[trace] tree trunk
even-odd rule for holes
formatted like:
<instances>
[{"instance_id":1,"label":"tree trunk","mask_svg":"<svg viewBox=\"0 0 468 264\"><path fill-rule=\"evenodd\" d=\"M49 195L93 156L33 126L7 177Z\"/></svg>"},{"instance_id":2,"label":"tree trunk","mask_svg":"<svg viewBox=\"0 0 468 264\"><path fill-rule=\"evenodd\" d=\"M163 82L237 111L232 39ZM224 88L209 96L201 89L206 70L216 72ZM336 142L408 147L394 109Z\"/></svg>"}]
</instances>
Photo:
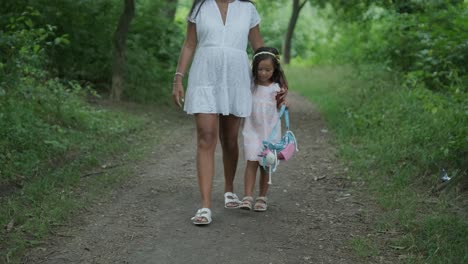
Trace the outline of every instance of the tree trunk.
<instances>
[{"instance_id":1,"label":"tree trunk","mask_svg":"<svg viewBox=\"0 0 468 264\"><path fill-rule=\"evenodd\" d=\"M170 22L174 21L175 15L176 13L178 0L165 0L166 4L166 5L163 11L165 16L167 17Z\"/></svg>"},{"instance_id":2,"label":"tree trunk","mask_svg":"<svg viewBox=\"0 0 468 264\"><path fill-rule=\"evenodd\" d=\"M113 61L113 73L112 78L111 99L113 100L120 101L123 90L124 79L125 73L125 62L126 42L130 24L134 16L135 12L135 0L124 0L124 10L120 17L118 25L116 30L114 34L114 47L115 49Z\"/></svg>"},{"instance_id":3,"label":"tree trunk","mask_svg":"<svg viewBox=\"0 0 468 264\"><path fill-rule=\"evenodd\" d=\"M292 39L295 27L301 10L307 2L307 0L305 0L301 3L300 4L300 0L293 0L293 7L291 17L289 21L288 28L285 37L283 45L283 63L288 64L290 63L291 55L291 49Z\"/></svg>"}]
</instances>

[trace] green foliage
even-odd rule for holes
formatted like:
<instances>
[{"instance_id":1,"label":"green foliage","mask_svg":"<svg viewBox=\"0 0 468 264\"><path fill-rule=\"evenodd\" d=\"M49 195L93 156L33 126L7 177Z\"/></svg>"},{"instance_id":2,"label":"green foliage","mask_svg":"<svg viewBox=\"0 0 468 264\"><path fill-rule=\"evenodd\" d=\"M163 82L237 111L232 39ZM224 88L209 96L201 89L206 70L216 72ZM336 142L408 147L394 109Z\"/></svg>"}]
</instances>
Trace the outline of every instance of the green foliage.
<instances>
[{"instance_id":1,"label":"green foliage","mask_svg":"<svg viewBox=\"0 0 468 264\"><path fill-rule=\"evenodd\" d=\"M172 80L183 40L183 30L162 12L166 4L160 1L148 1L137 4L138 15L133 22L128 42L127 67L128 72L126 89L124 93L126 97L132 100L142 102L162 102L168 99L172 86Z\"/></svg>"},{"instance_id":2,"label":"green foliage","mask_svg":"<svg viewBox=\"0 0 468 264\"><path fill-rule=\"evenodd\" d=\"M292 10L292 1L273 1L261 0L259 1L255 1L257 9L261 17L260 29L266 45L269 46L275 47L281 50L284 40L284 34L287 29ZM322 41L321 37L324 32L324 26L317 16L316 10L312 9L310 5L306 4L302 9L300 18L297 23L294 33L293 44L291 51L292 57L301 58L309 58L314 53L315 41Z\"/></svg>"},{"instance_id":3,"label":"green foliage","mask_svg":"<svg viewBox=\"0 0 468 264\"><path fill-rule=\"evenodd\" d=\"M412 126L406 137L400 137L407 140L406 145L412 147L415 153L409 151L408 156L417 155L418 148L426 149L426 153L431 153L431 157L424 157L423 160L436 162L445 166L448 161L451 165L464 171L467 144L463 131L466 121L466 107L468 100L466 96L467 80L467 42L468 36L466 32L468 11L466 5L457 5L440 0L438 5L425 4L420 8L412 8L412 13L398 13L377 7L370 8L365 15L365 19L343 25L343 30L338 30L340 38L332 47L335 52L332 61L344 63L349 62L356 64L374 62L373 67L384 67L402 76L402 85L413 90L404 90L404 100L411 99L412 103L406 105L408 113L403 112L399 114L419 113L418 119L425 122L406 120L408 124L424 124L424 126ZM374 116L370 119L373 114L372 104L358 105L356 109L348 109L346 113L354 125L353 130L372 130L375 124L383 125L391 112L401 111L400 103L402 94L389 87L381 87L375 85L385 97L388 102L385 108L387 112L380 119ZM366 100L369 96L368 92L361 92L357 95ZM423 164L414 164L415 167L426 168L431 166L427 162ZM366 80L371 83L379 83L375 76ZM394 133L401 135L401 131L395 129ZM427 133L427 131L439 131L440 133Z\"/></svg>"},{"instance_id":4,"label":"green foliage","mask_svg":"<svg viewBox=\"0 0 468 264\"><path fill-rule=\"evenodd\" d=\"M396 1L392 4L378 1L372 4L359 1L349 1L362 3L351 12L336 5L323 5L322 18L328 17L333 23L328 22L330 34L327 42L314 48L319 52L311 57L311 62L330 61L345 63L378 63L386 65L394 71L403 73L405 82L408 87L422 86L432 90L452 93L457 92L465 92L468 81L468 45L467 41L468 37L468 4L461 1Z\"/></svg>"},{"instance_id":5,"label":"green foliage","mask_svg":"<svg viewBox=\"0 0 468 264\"><path fill-rule=\"evenodd\" d=\"M387 32L393 36L388 43L389 47L396 47L392 50L387 48L391 66L396 69L405 73L408 86L415 87L421 85L433 90L454 92L458 88L465 89L468 81L467 62L468 46L466 40L468 36L466 32L468 25L468 9L461 6L448 6L445 10L437 7L427 7L423 13L411 14L396 14L386 17L384 21L390 25Z\"/></svg>"},{"instance_id":6,"label":"green foliage","mask_svg":"<svg viewBox=\"0 0 468 264\"><path fill-rule=\"evenodd\" d=\"M288 75L304 93L318 103L337 135L342 155L346 159L357 177L362 177L369 183L379 202L388 212L382 215L383 228L398 228L405 235L401 243L409 255L409 263L465 263L468 257L466 248L468 227L466 213L456 210L457 206L463 206L468 188L467 173L468 140L466 136L466 126L468 118L468 72L468 41L468 3L463 1L363 1L355 0L348 3L360 3L354 11L336 5L341 1L315 1L311 3L320 9L315 20L327 27L328 33L318 35L327 41L315 41L308 59L300 59L313 64L350 64L359 71L346 70L344 75L332 72L336 69L316 74L307 70L302 71L294 70L292 78ZM452 180L441 187L440 179L440 168L447 169ZM356 241L354 245L358 252L363 250ZM301 75L309 77L301 81Z\"/></svg>"},{"instance_id":7,"label":"green foliage","mask_svg":"<svg viewBox=\"0 0 468 264\"><path fill-rule=\"evenodd\" d=\"M372 64L367 67L360 67L358 72L349 68L311 69L288 69L287 73L290 81L290 85L317 103L335 133L340 149L341 155L348 165L356 180L365 180L380 204L386 211L382 216L382 230L395 229L404 234L399 247L403 247L413 263L465 263L468 257L466 245L468 241L468 215L462 210L456 209L466 203L466 183L467 171L466 162L468 143L466 136L467 104L467 94L459 94L459 98L454 98L452 94L440 93L422 88L410 89L400 86L385 69ZM445 169L452 178L443 191L438 190L441 185L439 180L441 167ZM362 255L371 255L362 240L354 240L353 247Z\"/></svg>"},{"instance_id":8,"label":"green foliage","mask_svg":"<svg viewBox=\"0 0 468 264\"><path fill-rule=\"evenodd\" d=\"M436 93L424 88L409 89L395 88L399 85L395 83L388 84L385 80L389 78L384 75L375 76L376 66L360 71L361 76L365 76L364 82L360 83L361 87L356 87L345 97L352 101L343 103L343 110L339 115L343 117L348 130L358 135L364 134L370 136L369 140L378 140L382 151L375 154L383 160L375 160L375 166L382 167L384 161L388 165L400 163L404 166L412 166L423 172L427 170L437 170L437 166L450 167L456 169L466 170L464 162L468 145L464 132L466 124L462 121L467 119L466 105L468 98L465 94L460 94L456 97L449 94ZM397 134L401 145L397 145L391 139ZM427 179L426 184L434 184L434 179ZM389 140L382 142L384 135L388 135ZM390 150L398 151L400 155L395 155Z\"/></svg>"},{"instance_id":9,"label":"green foliage","mask_svg":"<svg viewBox=\"0 0 468 264\"><path fill-rule=\"evenodd\" d=\"M47 49L48 67L56 75L69 79L75 79L86 80L96 82L102 82L110 79L110 64L112 53L112 36L120 10L120 4L116 5L113 0L95 1L72 1L68 0L64 1L53 2L45 0L29 1L20 0L12 4L7 4L1 15L6 18L20 16L28 7L38 11L36 16L30 18L30 28L43 28L49 25L53 25L55 33L59 36L66 36L66 41L52 37L48 37L47 41L55 44ZM0 20L0 27L5 25L6 20Z\"/></svg>"},{"instance_id":10,"label":"green foliage","mask_svg":"<svg viewBox=\"0 0 468 264\"><path fill-rule=\"evenodd\" d=\"M2 228L0 232L0 263L14 261L25 248L36 244L48 234L51 226L64 220L79 206L74 189L81 180L82 170L99 164L129 144L126 140L127 136L144 125L143 119L132 116L101 110L91 106L85 102L85 96L96 96L95 92L80 83L57 78L45 70L50 63L48 50L67 42L66 36L57 36L56 27L48 25L42 27L34 26L31 19L40 15L39 11L29 8L19 16L11 16L0 38L0 185L0 226L10 228ZM95 184L103 188L109 184Z\"/></svg>"},{"instance_id":11,"label":"green foliage","mask_svg":"<svg viewBox=\"0 0 468 264\"><path fill-rule=\"evenodd\" d=\"M256 7L261 17L260 28L264 41L267 46L275 47L279 50L281 50L283 42L283 35L287 28L290 14L291 10L291 6L285 6L284 1L256 1ZM292 51L293 55L296 51ZM297 40L295 43L298 44Z\"/></svg>"},{"instance_id":12,"label":"green foliage","mask_svg":"<svg viewBox=\"0 0 468 264\"><path fill-rule=\"evenodd\" d=\"M37 10L25 20L30 29L45 29L50 28L49 33L43 40L47 43L44 66L51 75L67 80L76 80L91 85L101 93L107 93L110 89L110 82L112 73L113 37L120 15L123 10L122 1L116 0L90 1L63 1L53 2L45 0L31 1L20 0L15 2L1 3L0 20L0 29L10 24L10 19L22 19L25 10ZM175 66L182 41L182 35L180 30L165 11L168 4L164 1L136 1L136 13L131 25L128 39L126 75L124 96L128 99L139 101L160 101L168 98L173 70ZM12 32L18 28L11 28Z\"/></svg>"},{"instance_id":13,"label":"green foliage","mask_svg":"<svg viewBox=\"0 0 468 264\"><path fill-rule=\"evenodd\" d=\"M30 7L28 1L19 1L14 4L10 2L2 2L2 14L0 22L3 29L0 40L0 142L0 183L31 177L37 174L40 169L76 146L77 142L70 141L70 136L79 131L87 131L96 134L101 127L116 128L104 122L105 116L83 103L84 95L95 94L88 86L89 82L109 78L111 38L118 11L113 9L112 1L66 1L60 4L41 1L36 1ZM130 64L126 92L127 97L142 101L160 101L167 97L169 84L179 47L180 32L176 26L167 26L168 19L160 14L155 16L165 4L149 1L137 7L142 11L140 17L134 21L134 30L129 39L128 60ZM86 79L79 82L70 80L70 78Z\"/></svg>"},{"instance_id":14,"label":"green foliage","mask_svg":"<svg viewBox=\"0 0 468 264\"><path fill-rule=\"evenodd\" d=\"M423 222L412 227L415 228L415 237L409 236L407 239L409 243L414 242L417 249L427 249L423 251L416 252L421 262L428 263L436 263L440 264L451 263L466 263L468 260L468 253L466 247L468 232L467 222L449 213L445 213L443 214L434 214L426 218Z\"/></svg>"},{"instance_id":15,"label":"green foliage","mask_svg":"<svg viewBox=\"0 0 468 264\"><path fill-rule=\"evenodd\" d=\"M39 16L38 11L31 10L16 18L10 18L11 22L4 33L0 47L3 57L0 78L0 151L0 184L22 180L28 180L43 173L42 170L52 164L56 167L69 159L68 154L72 152L76 153L83 150L80 144L81 139L78 135L89 133L105 136L118 134L124 131L125 120L117 122L104 112L98 111L83 102L84 96L95 94L92 90L79 84L75 81L66 81L51 77L43 68L48 64L47 49L59 41L51 43L48 40L55 35L53 26L42 28L30 28L29 16Z\"/></svg>"}]
</instances>

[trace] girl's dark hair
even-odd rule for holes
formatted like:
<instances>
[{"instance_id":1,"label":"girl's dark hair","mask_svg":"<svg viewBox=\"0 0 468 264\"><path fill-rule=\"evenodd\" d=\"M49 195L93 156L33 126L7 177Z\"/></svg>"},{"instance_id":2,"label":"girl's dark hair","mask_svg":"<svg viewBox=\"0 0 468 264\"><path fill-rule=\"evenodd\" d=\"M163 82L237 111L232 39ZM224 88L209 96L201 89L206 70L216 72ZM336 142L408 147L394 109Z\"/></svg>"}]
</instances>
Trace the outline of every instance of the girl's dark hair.
<instances>
[{"instance_id":1,"label":"girl's dark hair","mask_svg":"<svg viewBox=\"0 0 468 264\"><path fill-rule=\"evenodd\" d=\"M283 70L280 63L279 52L276 48L268 47L260 47L255 51L253 60L252 65L252 73L255 84L257 81L257 76L259 63L265 59L269 59L273 62L274 70L272 77L272 81L278 83L281 88L288 89L287 81ZM268 52L274 54L275 56L268 54L262 54L256 55L261 52Z\"/></svg>"},{"instance_id":2,"label":"girl's dark hair","mask_svg":"<svg viewBox=\"0 0 468 264\"><path fill-rule=\"evenodd\" d=\"M197 9L194 17L196 17L198 14L202 5L207 1L205 0L194 0L188 16L190 17L195 10L194 10L196 6L200 3L200 4ZM244 2L249 2L253 4L254 4L253 1L249 0L238 0Z\"/></svg>"}]
</instances>

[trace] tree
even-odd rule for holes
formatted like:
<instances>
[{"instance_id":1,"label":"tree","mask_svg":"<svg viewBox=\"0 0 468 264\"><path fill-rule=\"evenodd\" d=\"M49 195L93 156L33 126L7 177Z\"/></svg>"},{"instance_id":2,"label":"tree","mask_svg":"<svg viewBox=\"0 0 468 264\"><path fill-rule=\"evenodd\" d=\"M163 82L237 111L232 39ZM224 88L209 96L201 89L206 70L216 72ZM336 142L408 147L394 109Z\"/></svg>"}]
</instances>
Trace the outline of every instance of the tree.
<instances>
[{"instance_id":1,"label":"tree","mask_svg":"<svg viewBox=\"0 0 468 264\"><path fill-rule=\"evenodd\" d=\"M309 0L303 0L302 2L299 0L293 0L293 4L292 13L289 22L283 45L283 61L286 65L290 63L291 53L291 47L292 39L295 27L301 10L305 5L308 1Z\"/></svg>"},{"instance_id":2,"label":"tree","mask_svg":"<svg viewBox=\"0 0 468 264\"><path fill-rule=\"evenodd\" d=\"M113 73L112 78L111 99L118 101L121 99L121 95L123 91L123 87L125 68L125 61L126 43L127 37L129 30L130 24L134 16L135 12L135 0L124 0L124 10L120 17L118 25L114 35L114 45L115 49L112 69Z\"/></svg>"},{"instance_id":3,"label":"tree","mask_svg":"<svg viewBox=\"0 0 468 264\"><path fill-rule=\"evenodd\" d=\"M163 11L164 14L171 22L175 20L174 19L176 13L178 0L165 0L166 4L162 11Z\"/></svg>"}]
</instances>

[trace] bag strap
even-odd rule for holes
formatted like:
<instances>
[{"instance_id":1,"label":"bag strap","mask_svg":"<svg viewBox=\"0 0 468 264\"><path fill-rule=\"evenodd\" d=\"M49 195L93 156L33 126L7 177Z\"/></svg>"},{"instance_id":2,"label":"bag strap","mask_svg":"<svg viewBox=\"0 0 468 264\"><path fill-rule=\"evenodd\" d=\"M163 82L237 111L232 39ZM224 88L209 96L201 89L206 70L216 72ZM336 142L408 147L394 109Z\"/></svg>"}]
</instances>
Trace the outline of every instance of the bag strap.
<instances>
[{"instance_id":1,"label":"bag strap","mask_svg":"<svg viewBox=\"0 0 468 264\"><path fill-rule=\"evenodd\" d=\"M284 115L285 116L285 120L286 130L289 130L289 113L287 109L285 104L283 104L280 109L279 116L277 121L268 138L268 141L272 141L271 140L276 133L276 131L279 124L280 126L282 116Z\"/></svg>"}]
</instances>

